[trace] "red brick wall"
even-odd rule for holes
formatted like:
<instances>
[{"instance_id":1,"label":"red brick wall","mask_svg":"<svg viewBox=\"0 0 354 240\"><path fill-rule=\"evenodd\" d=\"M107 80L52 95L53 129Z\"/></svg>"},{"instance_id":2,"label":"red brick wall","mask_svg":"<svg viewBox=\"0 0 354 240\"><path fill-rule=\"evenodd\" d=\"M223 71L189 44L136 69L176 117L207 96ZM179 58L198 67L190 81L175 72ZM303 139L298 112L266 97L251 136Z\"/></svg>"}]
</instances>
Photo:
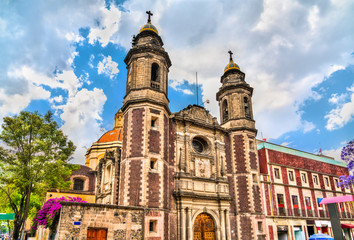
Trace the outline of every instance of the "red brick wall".
<instances>
[{"instance_id":1,"label":"red brick wall","mask_svg":"<svg viewBox=\"0 0 354 240\"><path fill-rule=\"evenodd\" d=\"M169 129L168 123L168 119L165 114L164 117L164 144L163 142L164 150L163 148L164 156L164 160L168 161L168 127Z\"/></svg>"},{"instance_id":2,"label":"red brick wall","mask_svg":"<svg viewBox=\"0 0 354 240\"><path fill-rule=\"evenodd\" d=\"M150 129L152 130L149 131L149 151L152 152L156 153L160 153L160 135L161 135L159 131Z\"/></svg>"},{"instance_id":3,"label":"red brick wall","mask_svg":"<svg viewBox=\"0 0 354 240\"><path fill-rule=\"evenodd\" d=\"M268 149L269 162L271 163L275 163L285 165L291 167L298 168L307 169L311 171L321 172L325 174L329 174L338 176L348 174L347 168L334 165L314 160L289 154L275 151L274 150L270 150Z\"/></svg>"},{"instance_id":4,"label":"red brick wall","mask_svg":"<svg viewBox=\"0 0 354 240\"><path fill-rule=\"evenodd\" d=\"M148 175L147 183L148 193L147 195L148 199L148 206L151 207L159 207L160 199L159 192L161 187L160 184L160 178L158 173L153 172L149 172Z\"/></svg>"},{"instance_id":5,"label":"red brick wall","mask_svg":"<svg viewBox=\"0 0 354 240\"><path fill-rule=\"evenodd\" d=\"M126 150L127 151L126 147L127 143L127 137L128 121L128 114L124 115L123 132L122 147L123 145L122 152L122 158L125 159L127 155L127 154Z\"/></svg>"},{"instance_id":6,"label":"red brick wall","mask_svg":"<svg viewBox=\"0 0 354 240\"><path fill-rule=\"evenodd\" d=\"M255 185L253 185L253 200L254 204L255 212L260 213L262 212L262 204L261 199L260 190L259 186Z\"/></svg>"},{"instance_id":7,"label":"red brick wall","mask_svg":"<svg viewBox=\"0 0 354 240\"><path fill-rule=\"evenodd\" d=\"M260 173L264 174L268 174L267 161L266 156L266 152L265 148L258 150L258 155L259 163Z\"/></svg>"},{"instance_id":8,"label":"red brick wall","mask_svg":"<svg viewBox=\"0 0 354 240\"><path fill-rule=\"evenodd\" d=\"M241 216L240 219L241 237L242 240L253 240L252 231L252 220L247 216Z\"/></svg>"},{"instance_id":9,"label":"red brick wall","mask_svg":"<svg viewBox=\"0 0 354 240\"><path fill-rule=\"evenodd\" d=\"M241 212L248 212L250 211L249 194L249 190L247 178L246 176L238 176L237 179L237 187L238 203L240 211Z\"/></svg>"},{"instance_id":10,"label":"red brick wall","mask_svg":"<svg viewBox=\"0 0 354 240\"><path fill-rule=\"evenodd\" d=\"M141 199L141 194L142 178L141 180L142 172L142 162L139 160L133 160L131 161L130 162L130 174L129 179L130 181L128 187L128 191L129 205L134 206L138 206Z\"/></svg>"},{"instance_id":11,"label":"red brick wall","mask_svg":"<svg viewBox=\"0 0 354 240\"><path fill-rule=\"evenodd\" d=\"M163 192L164 196L163 203L165 209L167 209L168 208L169 196L168 194L170 193L169 174L168 176L168 167L164 162L163 167L163 171L164 177L163 175L164 187Z\"/></svg>"},{"instance_id":12,"label":"red brick wall","mask_svg":"<svg viewBox=\"0 0 354 240\"><path fill-rule=\"evenodd\" d=\"M233 139L234 151L234 159L236 159L236 173L246 173L246 162L244 149L244 137L241 135L235 135Z\"/></svg>"},{"instance_id":13,"label":"red brick wall","mask_svg":"<svg viewBox=\"0 0 354 240\"><path fill-rule=\"evenodd\" d=\"M139 157L143 156L143 122L144 114L145 110L142 108L136 108L138 109L133 109L132 114L132 121L130 145L131 147L130 157Z\"/></svg>"},{"instance_id":14,"label":"red brick wall","mask_svg":"<svg viewBox=\"0 0 354 240\"><path fill-rule=\"evenodd\" d=\"M273 226L271 225L272 226L268 226L269 232L269 240L274 240Z\"/></svg>"},{"instance_id":15,"label":"red brick wall","mask_svg":"<svg viewBox=\"0 0 354 240\"><path fill-rule=\"evenodd\" d=\"M250 164L251 169L257 170L257 163L256 154L253 152L249 152Z\"/></svg>"},{"instance_id":16,"label":"red brick wall","mask_svg":"<svg viewBox=\"0 0 354 240\"><path fill-rule=\"evenodd\" d=\"M229 193L231 197L230 209L230 213L233 214L235 213L235 197L234 178L231 176L226 177L228 178L229 184Z\"/></svg>"},{"instance_id":17,"label":"red brick wall","mask_svg":"<svg viewBox=\"0 0 354 240\"><path fill-rule=\"evenodd\" d=\"M231 174L233 171L232 167L231 150L230 140L228 135L224 135L225 151L225 157L226 161L227 173Z\"/></svg>"},{"instance_id":18,"label":"red brick wall","mask_svg":"<svg viewBox=\"0 0 354 240\"><path fill-rule=\"evenodd\" d=\"M169 155L169 164L173 166L175 161L175 138L176 138L175 134L176 132L175 125L172 119L170 119L169 122Z\"/></svg>"},{"instance_id":19,"label":"red brick wall","mask_svg":"<svg viewBox=\"0 0 354 240\"><path fill-rule=\"evenodd\" d=\"M291 216L293 215L292 208L292 204L290 196L289 187L285 186L284 188L285 194L285 198L288 210L288 215Z\"/></svg>"},{"instance_id":20,"label":"red brick wall","mask_svg":"<svg viewBox=\"0 0 354 240\"><path fill-rule=\"evenodd\" d=\"M267 215L271 215L271 207L269 191L268 184L266 183L262 183L264 186L264 192L265 194L264 199L266 200L266 204L265 208L266 206ZM264 181L266 181L267 180L265 175L264 177Z\"/></svg>"}]
</instances>

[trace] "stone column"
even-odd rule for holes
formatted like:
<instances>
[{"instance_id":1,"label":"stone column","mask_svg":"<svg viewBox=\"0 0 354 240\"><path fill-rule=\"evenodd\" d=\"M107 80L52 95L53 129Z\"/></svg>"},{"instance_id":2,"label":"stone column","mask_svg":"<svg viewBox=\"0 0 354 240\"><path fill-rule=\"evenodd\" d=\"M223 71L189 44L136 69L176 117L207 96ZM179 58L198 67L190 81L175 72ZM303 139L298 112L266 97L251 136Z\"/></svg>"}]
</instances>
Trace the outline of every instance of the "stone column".
<instances>
[{"instance_id":1,"label":"stone column","mask_svg":"<svg viewBox=\"0 0 354 240\"><path fill-rule=\"evenodd\" d=\"M225 211L226 225L226 232L227 240L231 240L231 234L230 221L229 210L226 209Z\"/></svg>"},{"instance_id":2,"label":"stone column","mask_svg":"<svg viewBox=\"0 0 354 240\"><path fill-rule=\"evenodd\" d=\"M225 234L225 216L224 211L220 209L219 211L220 219L220 228L221 232L220 237L221 240L225 240L226 239Z\"/></svg>"},{"instance_id":3,"label":"stone column","mask_svg":"<svg viewBox=\"0 0 354 240\"><path fill-rule=\"evenodd\" d=\"M188 208L187 211L187 229L188 235L187 239L189 240L193 240L193 225L191 217L191 209Z\"/></svg>"},{"instance_id":4,"label":"stone column","mask_svg":"<svg viewBox=\"0 0 354 240\"><path fill-rule=\"evenodd\" d=\"M181 240L186 240L186 218L185 209L183 208L181 208Z\"/></svg>"},{"instance_id":5,"label":"stone column","mask_svg":"<svg viewBox=\"0 0 354 240\"><path fill-rule=\"evenodd\" d=\"M105 189L104 187L105 183L105 178L106 168L106 164L104 164L102 165L102 169L101 184L101 193L103 193Z\"/></svg>"}]
</instances>

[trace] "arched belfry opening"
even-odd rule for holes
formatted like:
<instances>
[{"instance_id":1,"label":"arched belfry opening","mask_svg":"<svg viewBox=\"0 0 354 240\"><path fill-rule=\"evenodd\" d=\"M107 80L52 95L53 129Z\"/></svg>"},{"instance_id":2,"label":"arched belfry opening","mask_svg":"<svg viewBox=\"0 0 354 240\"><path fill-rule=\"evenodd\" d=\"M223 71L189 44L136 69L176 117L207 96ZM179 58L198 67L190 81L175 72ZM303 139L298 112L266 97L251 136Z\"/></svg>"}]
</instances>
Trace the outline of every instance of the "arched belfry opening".
<instances>
[{"instance_id":1,"label":"arched belfry opening","mask_svg":"<svg viewBox=\"0 0 354 240\"><path fill-rule=\"evenodd\" d=\"M229 113L228 108L227 100L224 100L222 106L222 116L223 122L224 122L228 121L229 117Z\"/></svg>"},{"instance_id":2,"label":"arched belfry opening","mask_svg":"<svg viewBox=\"0 0 354 240\"><path fill-rule=\"evenodd\" d=\"M244 97L244 105L245 117L251 119L250 107L249 106L249 101L247 97Z\"/></svg>"},{"instance_id":3,"label":"arched belfry opening","mask_svg":"<svg viewBox=\"0 0 354 240\"><path fill-rule=\"evenodd\" d=\"M151 86L152 88L159 89L160 87L159 70L160 68L158 64L157 63L153 63L151 67Z\"/></svg>"},{"instance_id":4,"label":"arched belfry opening","mask_svg":"<svg viewBox=\"0 0 354 240\"><path fill-rule=\"evenodd\" d=\"M204 213L200 213L196 218L194 222L194 225L193 230L194 228L193 239L196 240L215 240L215 223L213 219L210 214Z\"/></svg>"}]
</instances>

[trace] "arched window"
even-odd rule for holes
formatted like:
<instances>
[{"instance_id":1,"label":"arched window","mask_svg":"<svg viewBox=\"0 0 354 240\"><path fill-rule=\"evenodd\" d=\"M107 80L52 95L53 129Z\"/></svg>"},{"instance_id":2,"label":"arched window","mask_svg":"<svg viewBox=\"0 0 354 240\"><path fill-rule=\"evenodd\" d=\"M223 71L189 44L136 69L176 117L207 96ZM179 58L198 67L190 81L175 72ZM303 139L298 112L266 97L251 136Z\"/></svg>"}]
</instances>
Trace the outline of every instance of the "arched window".
<instances>
[{"instance_id":1,"label":"arched window","mask_svg":"<svg viewBox=\"0 0 354 240\"><path fill-rule=\"evenodd\" d=\"M84 180L80 179L74 179L74 183L73 190L83 191L84 189Z\"/></svg>"},{"instance_id":2,"label":"arched window","mask_svg":"<svg viewBox=\"0 0 354 240\"><path fill-rule=\"evenodd\" d=\"M250 110L249 105L248 98L246 97L244 97L244 102L245 116L247 118L251 118Z\"/></svg>"},{"instance_id":3,"label":"arched window","mask_svg":"<svg viewBox=\"0 0 354 240\"><path fill-rule=\"evenodd\" d=\"M159 84L160 81L159 76L159 65L157 63L153 63L151 67L151 87L157 89L161 88L160 87Z\"/></svg>"},{"instance_id":4,"label":"arched window","mask_svg":"<svg viewBox=\"0 0 354 240\"><path fill-rule=\"evenodd\" d=\"M222 112L223 118L223 122L225 122L229 119L228 106L226 99L225 101L224 99L222 106Z\"/></svg>"}]
</instances>

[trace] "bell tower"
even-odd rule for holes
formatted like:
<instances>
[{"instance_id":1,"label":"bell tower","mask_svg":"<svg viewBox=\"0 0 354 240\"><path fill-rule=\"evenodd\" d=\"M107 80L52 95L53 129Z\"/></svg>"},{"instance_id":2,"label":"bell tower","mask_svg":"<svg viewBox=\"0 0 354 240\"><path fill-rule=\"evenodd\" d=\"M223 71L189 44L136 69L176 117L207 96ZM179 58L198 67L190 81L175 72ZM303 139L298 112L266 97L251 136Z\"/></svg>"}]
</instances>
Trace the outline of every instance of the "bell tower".
<instances>
[{"instance_id":1,"label":"bell tower","mask_svg":"<svg viewBox=\"0 0 354 240\"><path fill-rule=\"evenodd\" d=\"M144 207L150 210L146 212L144 220L145 237L152 237L158 239L174 239L168 235L169 217L171 206L171 197L170 190L173 179L173 165L169 161L169 147L170 115L168 95L168 74L171 63L168 53L164 50L162 40L157 29L151 22L152 13L148 11L148 19L146 24L142 26L138 35L133 37L132 46L124 60L127 66L127 76L126 93L122 107L123 117L123 134L118 203L119 205Z\"/></svg>"},{"instance_id":2,"label":"bell tower","mask_svg":"<svg viewBox=\"0 0 354 240\"><path fill-rule=\"evenodd\" d=\"M255 122L253 118L252 103L252 97L253 89L245 80L245 74L241 71L239 66L234 62L232 57L233 53L229 50L230 59L221 78L222 87L220 87L216 97L219 104L221 126L226 130L225 139L226 155L227 175L230 185L229 193L234 195L230 204L230 221L232 228L232 239L241 239L245 240L258 239L265 239L265 217L262 210L262 203L261 198L259 168L256 144L256 137L257 131L255 127Z\"/></svg>"},{"instance_id":3,"label":"bell tower","mask_svg":"<svg viewBox=\"0 0 354 240\"><path fill-rule=\"evenodd\" d=\"M139 33L137 36L133 36L132 47L123 61L127 64L127 76L126 95L124 98L123 109L127 108L128 105L140 102L148 102L162 106L169 112L169 106L168 108L169 101L167 96L168 92L168 77L169 67L171 66L171 62L167 52L163 49L163 42L155 26L151 24L151 19L152 13L148 10L148 19L146 24L141 28Z\"/></svg>"}]
</instances>

